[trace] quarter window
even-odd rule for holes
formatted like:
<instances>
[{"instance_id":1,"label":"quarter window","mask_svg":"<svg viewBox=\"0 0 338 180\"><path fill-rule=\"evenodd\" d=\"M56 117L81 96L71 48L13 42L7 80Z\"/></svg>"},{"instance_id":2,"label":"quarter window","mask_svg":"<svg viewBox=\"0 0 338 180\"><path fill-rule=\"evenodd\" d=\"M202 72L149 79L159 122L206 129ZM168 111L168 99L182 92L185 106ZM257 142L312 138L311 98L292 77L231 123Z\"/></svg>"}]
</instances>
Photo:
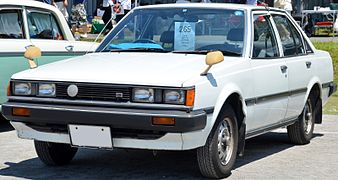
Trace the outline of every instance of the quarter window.
<instances>
[{"instance_id":1,"label":"quarter window","mask_svg":"<svg viewBox=\"0 0 338 180\"><path fill-rule=\"evenodd\" d=\"M63 37L59 27L55 18L51 13L29 12L28 15L28 22L30 38L35 39L48 39L59 40L63 40Z\"/></svg>"},{"instance_id":2,"label":"quarter window","mask_svg":"<svg viewBox=\"0 0 338 180\"><path fill-rule=\"evenodd\" d=\"M0 10L0 39L24 39L23 23L21 14L21 10Z\"/></svg>"},{"instance_id":3,"label":"quarter window","mask_svg":"<svg viewBox=\"0 0 338 180\"><path fill-rule=\"evenodd\" d=\"M279 33L282 44L284 55L285 56L293 56L298 55L305 54L301 36L296 29L287 18L287 17L280 15L274 15L273 18L276 24L277 29Z\"/></svg>"},{"instance_id":4,"label":"quarter window","mask_svg":"<svg viewBox=\"0 0 338 180\"><path fill-rule=\"evenodd\" d=\"M307 54L308 53L313 53L313 51L310 46L307 40L305 38L304 40Z\"/></svg>"},{"instance_id":5,"label":"quarter window","mask_svg":"<svg viewBox=\"0 0 338 180\"><path fill-rule=\"evenodd\" d=\"M279 57L277 42L273 32L273 29L269 21L269 20L268 16L254 15L254 34L253 49L253 53L252 57L255 58L268 58Z\"/></svg>"}]
</instances>

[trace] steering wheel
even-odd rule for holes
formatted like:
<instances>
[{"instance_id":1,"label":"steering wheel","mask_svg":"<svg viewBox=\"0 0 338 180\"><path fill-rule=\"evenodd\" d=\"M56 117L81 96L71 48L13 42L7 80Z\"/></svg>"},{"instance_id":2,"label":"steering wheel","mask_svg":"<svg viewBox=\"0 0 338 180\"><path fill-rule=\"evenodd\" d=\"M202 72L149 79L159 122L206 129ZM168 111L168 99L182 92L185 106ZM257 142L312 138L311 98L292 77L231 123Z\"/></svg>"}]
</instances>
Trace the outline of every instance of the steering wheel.
<instances>
[{"instance_id":1,"label":"steering wheel","mask_svg":"<svg viewBox=\"0 0 338 180\"><path fill-rule=\"evenodd\" d=\"M149 39L139 39L133 42L134 43L148 43L157 44L157 42L153 40Z\"/></svg>"}]
</instances>

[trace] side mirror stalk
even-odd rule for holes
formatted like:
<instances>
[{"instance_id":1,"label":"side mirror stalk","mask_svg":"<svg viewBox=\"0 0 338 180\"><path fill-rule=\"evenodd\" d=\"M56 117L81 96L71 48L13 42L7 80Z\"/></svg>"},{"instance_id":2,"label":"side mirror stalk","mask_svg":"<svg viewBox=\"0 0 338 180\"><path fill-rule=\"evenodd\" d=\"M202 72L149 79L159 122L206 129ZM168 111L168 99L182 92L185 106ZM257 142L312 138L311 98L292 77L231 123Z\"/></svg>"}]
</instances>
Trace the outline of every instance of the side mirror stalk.
<instances>
[{"instance_id":1,"label":"side mirror stalk","mask_svg":"<svg viewBox=\"0 0 338 180\"><path fill-rule=\"evenodd\" d=\"M205 71L200 74L202 76L206 76L207 75L209 70L211 69L212 65L210 65L204 70Z\"/></svg>"}]
</instances>

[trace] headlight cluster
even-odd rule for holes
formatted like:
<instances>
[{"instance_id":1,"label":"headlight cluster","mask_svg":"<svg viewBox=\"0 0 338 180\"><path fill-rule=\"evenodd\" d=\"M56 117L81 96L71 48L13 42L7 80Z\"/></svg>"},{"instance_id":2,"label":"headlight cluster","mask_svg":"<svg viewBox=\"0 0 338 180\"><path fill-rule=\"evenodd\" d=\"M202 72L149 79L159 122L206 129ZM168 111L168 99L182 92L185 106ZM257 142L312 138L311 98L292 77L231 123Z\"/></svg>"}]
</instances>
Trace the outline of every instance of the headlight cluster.
<instances>
[{"instance_id":1,"label":"headlight cluster","mask_svg":"<svg viewBox=\"0 0 338 180\"><path fill-rule=\"evenodd\" d=\"M194 93L194 89L190 90L174 89L164 89L144 88L133 88L132 95L132 100L133 102L152 103L162 103L169 104L186 105L186 97L188 92L190 92Z\"/></svg>"},{"instance_id":2,"label":"headlight cluster","mask_svg":"<svg viewBox=\"0 0 338 180\"><path fill-rule=\"evenodd\" d=\"M132 100L135 102L142 102L153 103L155 98L154 97L154 89L146 88L134 88L133 91L133 96Z\"/></svg>"},{"instance_id":3,"label":"headlight cluster","mask_svg":"<svg viewBox=\"0 0 338 180\"><path fill-rule=\"evenodd\" d=\"M18 83L14 83L14 94L17 95L36 95L32 93L35 92L33 88L31 83L16 82Z\"/></svg>"},{"instance_id":4,"label":"headlight cluster","mask_svg":"<svg viewBox=\"0 0 338 180\"><path fill-rule=\"evenodd\" d=\"M56 91L55 84L51 83L40 83L22 82L13 82L12 85L12 89L13 95L22 96L34 96L51 97L55 97Z\"/></svg>"},{"instance_id":5,"label":"headlight cluster","mask_svg":"<svg viewBox=\"0 0 338 180\"><path fill-rule=\"evenodd\" d=\"M160 88L138 87L133 87L132 90L132 94L131 101L137 103L145 103L166 104L170 104L190 106L194 106L195 93L195 89L191 88L183 88L185 89L177 88ZM27 96L48 97L56 97L56 86L54 83L42 82L34 82L12 81L10 85L8 94L12 94L15 96Z\"/></svg>"}]
</instances>

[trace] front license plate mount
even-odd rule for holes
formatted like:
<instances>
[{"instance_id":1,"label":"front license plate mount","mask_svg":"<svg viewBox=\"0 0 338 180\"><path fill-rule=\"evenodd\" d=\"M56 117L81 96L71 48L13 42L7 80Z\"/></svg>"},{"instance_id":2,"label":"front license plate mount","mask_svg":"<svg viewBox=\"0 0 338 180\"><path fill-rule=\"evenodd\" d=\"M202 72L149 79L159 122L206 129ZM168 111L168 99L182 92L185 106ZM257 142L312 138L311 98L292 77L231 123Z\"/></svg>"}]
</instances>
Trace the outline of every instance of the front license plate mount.
<instances>
[{"instance_id":1,"label":"front license plate mount","mask_svg":"<svg viewBox=\"0 0 338 180\"><path fill-rule=\"evenodd\" d=\"M111 149L113 148L113 144L110 127L102 126L79 125L77 125L69 124L68 126L71 143L72 146L77 147L98 148L107 149Z\"/></svg>"}]
</instances>

